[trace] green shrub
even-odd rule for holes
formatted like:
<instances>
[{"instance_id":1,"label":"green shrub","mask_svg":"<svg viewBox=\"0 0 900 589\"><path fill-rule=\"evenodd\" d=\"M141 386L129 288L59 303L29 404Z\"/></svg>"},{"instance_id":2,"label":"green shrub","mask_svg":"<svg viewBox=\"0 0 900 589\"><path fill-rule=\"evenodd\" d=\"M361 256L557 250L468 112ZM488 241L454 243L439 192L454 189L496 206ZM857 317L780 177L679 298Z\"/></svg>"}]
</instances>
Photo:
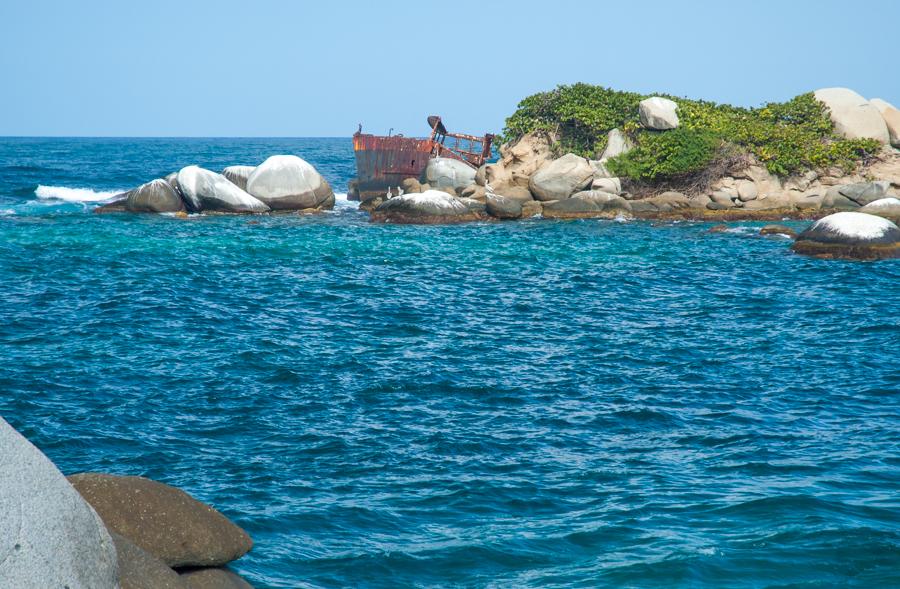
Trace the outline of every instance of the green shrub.
<instances>
[{"instance_id":1,"label":"green shrub","mask_svg":"<svg viewBox=\"0 0 900 589\"><path fill-rule=\"evenodd\" d=\"M711 164L723 142L716 134L706 130L696 130L685 128L678 128L671 131L661 132L645 131L638 134L636 147L625 154L610 160L607 164L608 169L615 175L651 183L659 181L671 181L701 171Z\"/></svg>"},{"instance_id":2,"label":"green shrub","mask_svg":"<svg viewBox=\"0 0 900 589\"><path fill-rule=\"evenodd\" d=\"M658 133L641 130L638 118L639 102L648 96L585 84L574 84L530 96L520 103L515 113L507 119L501 140L513 140L531 131L543 130L555 133L558 138L557 151L576 153L589 158L599 157L605 147L608 131L618 127L631 136L636 145L636 154L615 164L624 177L649 182L675 177L696 166L705 156L710 164L715 158L708 153L713 136L730 147L752 155L773 174L787 176L811 169L837 166L850 170L861 160L878 151L881 145L875 140L847 140L837 137L825 106L814 98L812 93L803 94L783 103L770 103L758 108L745 108L699 100L668 96L679 105L680 129L696 133L678 133L667 139L674 131Z\"/></svg>"}]
</instances>

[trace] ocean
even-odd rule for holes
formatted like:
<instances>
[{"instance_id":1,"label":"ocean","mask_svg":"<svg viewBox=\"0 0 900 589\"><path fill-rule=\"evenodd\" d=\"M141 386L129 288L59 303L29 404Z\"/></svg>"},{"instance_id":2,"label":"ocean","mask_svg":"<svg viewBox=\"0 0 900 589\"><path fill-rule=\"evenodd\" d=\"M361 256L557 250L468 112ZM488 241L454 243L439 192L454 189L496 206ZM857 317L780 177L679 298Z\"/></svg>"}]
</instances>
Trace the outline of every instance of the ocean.
<instances>
[{"instance_id":1,"label":"ocean","mask_svg":"<svg viewBox=\"0 0 900 589\"><path fill-rule=\"evenodd\" d=\"M257 164L271 154L294 153L312 162L341 193L355 172L350 139L0 139L0 413L68 474L89 471L146 476L179 487L217 508L249 532L256 547L232 567L258 588L331 587L899 587L900 571L900 262L820 261L792 254L786 238L758 235L759 223L736 223L725 233L709 233L709 223L589 220L482 223L448 226L377 226L341 195L334 211L316 216L226 216L94 215L91 209L121 191L193 163L219 171L224 165Z\"/></svg>"}]
</instances>

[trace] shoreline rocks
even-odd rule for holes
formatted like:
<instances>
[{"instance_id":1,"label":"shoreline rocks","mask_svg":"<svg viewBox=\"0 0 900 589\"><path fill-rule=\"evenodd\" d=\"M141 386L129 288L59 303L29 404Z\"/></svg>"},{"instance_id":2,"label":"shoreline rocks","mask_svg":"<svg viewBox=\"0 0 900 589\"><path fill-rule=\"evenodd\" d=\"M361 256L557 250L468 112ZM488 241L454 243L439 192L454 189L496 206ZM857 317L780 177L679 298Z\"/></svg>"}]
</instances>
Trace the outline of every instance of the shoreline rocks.
<instances>
[{"instance_id":1,"label":"shoreline rocks","mask_svg":"<svg viewBox=\"0 0 900 589\"><path fill-rule=\"evenodd\" d=\"M176 180L187 205L192 212L197 212L205 210L244 213L258 213L270 211L269 206L239 188L220 174L192 165L181 169L177 175Z\"/></svg>"},{"instance_id":2,"label":"shoreline rocks","mask_svg":"<svg viewBox=\"0 0 900 589\"><path fill-rule=\"evenodd\" d=\"M381 203L370 212L370 219L374 222L385 222L403 224L426 224L457 223L485 219L485 214L471 208L460 199L438 190L428 190L421 193L410 193L388 199Z\"/></svg>"},{"instance_id":3,"label":"shoreline rocks","mask_svg":"<svg viewBox=\"0 0 900 589\"><path fill-rule=\"evenodd\" d=\"M270 157L257 167L248 177L246 184L247 192L264 203L273 210L302 210L332 208L334 204L334 193L330 185L313 166L301 158L291 155L277 155Z\"/></svg>"}]
</instances>

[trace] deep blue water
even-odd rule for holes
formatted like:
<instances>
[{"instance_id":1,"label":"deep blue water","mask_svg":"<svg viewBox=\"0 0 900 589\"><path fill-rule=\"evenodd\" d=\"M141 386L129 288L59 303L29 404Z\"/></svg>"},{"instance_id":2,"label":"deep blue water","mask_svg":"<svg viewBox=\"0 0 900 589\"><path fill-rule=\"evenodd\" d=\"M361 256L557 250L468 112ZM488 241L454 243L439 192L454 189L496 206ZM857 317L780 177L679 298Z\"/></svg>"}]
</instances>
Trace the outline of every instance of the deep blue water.
<instances>
[{"instance_id":1,"label":"deep blue water","mask_svg":"<svg viewBox=\"0 0 900 589\"><path fill-rule=\"evenodd\" d=\"M350 139L110 140L0 140L0 413L69 473L89 470L141 475L179 486L220 509L254 536L256 548L233 566L257 587L900 587L900 263L821 261L793 255L785 239L758 237L753 222L710 235L707 224L592 221L540 221L421 227L373 225L349 203L317 217L170 217L90 214L91 205L46 197L99 198L96 193L124 189L187 165L255 164L273 153L297 153L317 166L339 191L353 173Z\"/></svg>"}]
</instances>

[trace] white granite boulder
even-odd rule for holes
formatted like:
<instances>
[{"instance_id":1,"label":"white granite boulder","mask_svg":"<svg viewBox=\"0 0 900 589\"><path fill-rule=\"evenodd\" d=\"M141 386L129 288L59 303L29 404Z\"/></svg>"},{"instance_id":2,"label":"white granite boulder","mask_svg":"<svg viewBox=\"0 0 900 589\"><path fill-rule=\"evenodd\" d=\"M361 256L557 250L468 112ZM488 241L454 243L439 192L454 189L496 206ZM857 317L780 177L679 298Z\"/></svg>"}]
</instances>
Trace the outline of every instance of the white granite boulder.
<instances>
[{"instance_id":1,"label":"white granite boulder","mask_svg":"<svg viewBox=\"0 0 900 589\"><path fill-rule=\"evenodd\" d=\"M411 193L391 198L381 203L370 212L370 219L374 222L380 222L406 224L437 224L473 221L483 218L483 213L473 209L465 202L443 191L435 190L428 190L421 193Z\"/></svg>"},{"instance_id":2,"label":"white granite boulder","mask_svg":"<svg viewBox=\"0 0 900 589\"><path fill-rule=\"evenodd\" d=\"M900 148L900 111L890 103L878 98L874 98L869 101L881 114L888 129L890 142L892 146Z\"/></svg>"},{"instance_id":3,"label":"white granite boulder","mask_svg":"<svg viewBox=\"0 0 900 589\"><path fill-rule=\"evenodd\" d=\"M274 210L332 209L334 205L334 192L322 175L310 164L297 156L289 155L276 155L270 157L253 171L247 179L247 191L254 197L262 201Z\"/></svg>"},{"instance_id":4,"label":"white granite boulder","mask_svg":"<svg viewBox=\"0 0 900 589\"><path fill-rule=\"evenodd\" d=\"M425 172L425 181L432 187L436 189L450 188L456 190L464 188L474 183L477 170L462 161L450 158L439 157L429 160Z\"/></svg>"},{"instance_id":5,"label":"white granite boulder","mask_svg":"<svg viewBox=\"0 0 900 589\"><path fill-rule=\"evenodd\" d=\"M861 208L860 212L886 217L900 218L900 199L893 197L888 197L873 201Z\"/></svg>"},{"instance_id":6,"label":"white granite boulder","mask_svg":"<svg viewBox=\"0 0 900 589\"><path fill-rule=\"evenodd\" d=\"M594 176L594 170L587 159L570 153L546 163L536 171L529 181L529 189L536 200L548 201L565 199L589 186Z\"/></svg>"},{"instance_id":7,"label":"white granite boulder","mask_svg":"<svg viewBox=\"0 0 900 589\"><path fill-rule=\"evenodd\" d=\"M247 182L250 176L256 168L255 166L239 165L225 167L221 174L245 192L247 188Z\"/></svg>"},{"instance_id":8,"label":"white granite boulder","mask_svg":"<svg viewBox=\"0 0 900 589\"><path fill-rule=\"evenodd\" d=\"M878 140L882 143L889 143L890 138L885 121L878 109L861 96L852 90L845 88L827 88L814 91L815 98L828 107L831 119L835 126L835 131L844 138L851 139L869 138Z\"/></svg>"},{"instance_id":9,"label":"white granite boulder","mask_svg":"<svg viewBox=\"0 0 900 589\"><path fill-rule=\"evenodd\" d=\"M118 570L115 546L103 523L95 512L81 497L49 459L0 417L0 587L22 589L56 588L85 589L110 589L118 587Z\"/></svg>"},{"instance_id":10,"label":"white granite boulder","mask_svg":"<svg viewBox=\"0 0 900 589\"><path fill-rule=\"evenodd\" d=\"M186 203L191 211L214 211L244 213L262 213L270 210L267 205L236 186L222 175L196 166L187 166L179 171L177 177L177 184Z\"/></svg>"},{"instance_id":11,"label":"white granite boulder","mask_svg":"<svg viewBox=\"0 0 900 589\"><path fill-rule=\"evenodd\" d=\"M651 97L640 102L639 107L639 115L641 123L645 128L657 130L668 130L677 128L679 125L679 119L677 113L678 105L672 100L660 97Z\"/></svg>"},{"instance_id":12,"label":"white granite boulder","mask_svg":"<svg viewBox=\"0 0 900 589\"><path fill-rule=\"evenodd\" d=\"M858 212L839 212L825 217L817 221L799 235L792 248L799 253L826 258L874 259L900 257L900 228L892 222L879 216Z\"/></svg>"},{"instance_id":13,"label":"white granite boulder","mask_svg":"<svg viewBox=\"0 0 900 589\"><path fill-rule=\"evenodd\" d=\"M618 129L612 129L607 136L607 144L601 156L600 161L605 161L611 158L625 154L634 147L626 135Z\"/></svg>"}]
</instances>

